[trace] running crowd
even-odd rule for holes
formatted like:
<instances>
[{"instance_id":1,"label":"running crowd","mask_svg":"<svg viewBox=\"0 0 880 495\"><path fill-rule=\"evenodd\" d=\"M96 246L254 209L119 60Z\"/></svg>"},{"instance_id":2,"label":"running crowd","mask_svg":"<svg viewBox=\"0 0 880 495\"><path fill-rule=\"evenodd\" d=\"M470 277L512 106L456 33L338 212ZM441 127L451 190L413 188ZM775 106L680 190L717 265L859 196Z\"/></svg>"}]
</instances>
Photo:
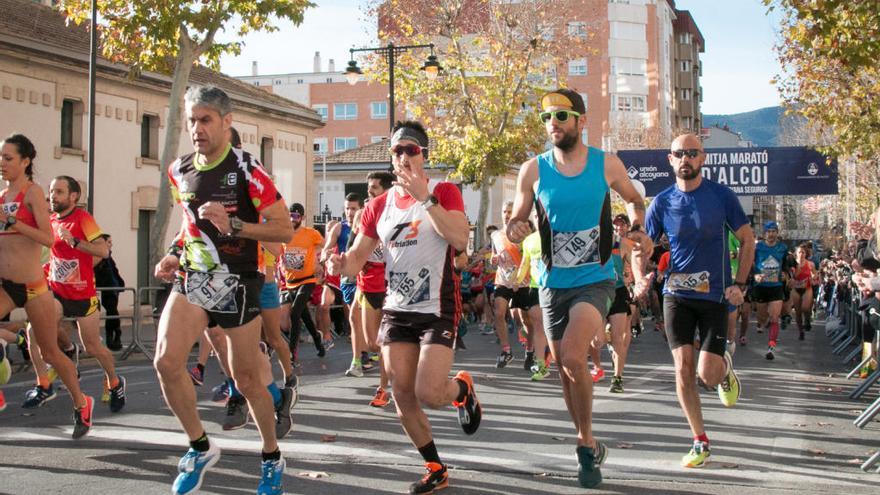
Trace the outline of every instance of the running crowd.
<instances>
[{"instance_id":1,"label":"running crowd","mask_svg":"<svg viewBox=\"0 0 880 495\"><path fill-rule=\"evenodd\" d=\"M704 467L711 453L697 386L716 390L723 406L734 407L742 389L732 361L736 346L747 345L750 312L757 311L758 334L766 332L768 361L779 351L781 329L795 321L801 340L811 328L816 298L829 313L852 279L835 257L818 262L808 242L789 252L775 222L767 222L758 240L733 191L701 176L705 155L698 137L687 133L673 140L668 158L677 182L646 206L616 155L583 145L580 137L587 118L580 94L561 88L542 96L540 116L552 148L521 165L514 200L502 205L503 227L486 229L487 245L468 251L470 228L460 190L452 183L427 179L428 131L417 121L398 122L388 141L394 172L372 172L366 177L369 200L350 193L345 199L343 220L325 224L323 232L305 225L305 208L298 203L287 205L259 161L241 148L229 97L216 87L193 87L185 95L186 120L194 151L168 166L169 188L184 214L180 230L154 272L171 287L159 319L155 366L165 400L189 439L189 448L179 462L173 493L195 493L208 469L220 460L220 448L206 435L193 388L205 384L205 366L212 350L226 378L214 390L215 400L226 402L223 430L242 428L252 417L262 440L259 494L282 494L285 462L277 443L291 430L291 410L298 398L299 342L311 340L319 357L325 356L341 333L349 333L353 360L345 375L359 378L375 366L381 371L371 406L395 405L402 428L424 460L427 473L410 486L409 493L428 494L448 486L448 474L423 408L454 408L464 434L475 434L484 416L471 375L463 369L451 375L455 356L469 327L498 338L498 369L514 361L513 336L525 350L523 367L534 381L545 380L555 362L576 435L579 485L588 488L599 486L608 449L593 433L593 386L605 377L600 351L607 345L612 353L610 392L625 393L624 371L630 341L642 333L641 317L651 310L655 329L666 338L675 364L676 392L694 441L680 462L684 467ZM0 385L10 379L6 343L15 344L31 359L36 380L22 407L35 408L58 396L54 381L59 377L73 399L75 439L90 431L95 403L80 387L77 366L80 346L70 341L67 323L76 324L83 349L98 360L106 376L102 397L113 414L124 409L126 385L99 333L100 313L93 267L111 256L107 237L88 213L77 206L82 194L77 180L62 175L51 181L48 197L33 180L36 151L29 138L16 133L2 141L0 172L8 187L0 193L0 315L24 307L28 322L0 327ZM611 190L624 201L627 212L612 217ZM272 376L273 355L284 377L279 385ZM118 326L107 338L107 344L118 350ZM200 353L194 366L187 362L197 341ZM867 273L859 287L873 282ZM0 411L7 406L0 390Z\"/></svg>"}]
</instances>

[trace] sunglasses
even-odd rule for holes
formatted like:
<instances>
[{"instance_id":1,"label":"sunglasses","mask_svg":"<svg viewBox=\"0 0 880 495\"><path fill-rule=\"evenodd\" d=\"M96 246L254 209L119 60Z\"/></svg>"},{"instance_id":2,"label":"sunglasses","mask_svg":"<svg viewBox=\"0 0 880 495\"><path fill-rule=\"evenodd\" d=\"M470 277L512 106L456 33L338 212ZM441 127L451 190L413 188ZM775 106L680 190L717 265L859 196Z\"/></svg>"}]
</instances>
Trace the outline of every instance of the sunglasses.
<instances>
[{"instance_id":1,"label":"sunglasses","mask_svg":"<svg viewBox=\"0 0 880 495\"><path fill-rule=\"evenodd\" d=\"M296 220L301 219L302 217L302 215L298 213L291 213L290 216L291 219Z\"/></svg>"},{"instance_id":2,"label":"sunglasses","mask_svg":"<svg viewBox=\"0 0 880 495\"><path fill-rule=\"evenodd\" d=\"M415 144L410 144L406 145L397 145L390 148L391 155L398 157L405 153L408 157L414 157L422 153L422 151L427 149Z\"/></svg>"},{"instance_id":3,"label":"sunglasses","mask_svg":"<svg viewBox=\"0 0 880 495\"><path fill-rule=\"evenodd\" d=\"M691 158L695 158L699 156L702 151L698 149L688 149L686 150L675 150L670 153L675 157L679 159L686 155Z\"/></svg>"},{"instance_id":4,"label":"sunglasses","mask_svg":"<svg viewBox=\"0 0 880 495\"><path fill-rule=\"evenodd\" d=\"M545 123L549 121L551 117L554 118L559 122L566 122L570 116L577 118L582 114L569 110L559 110L557 111L546 111L539 114L541 121Z\"/></svg>"}]
</instances>

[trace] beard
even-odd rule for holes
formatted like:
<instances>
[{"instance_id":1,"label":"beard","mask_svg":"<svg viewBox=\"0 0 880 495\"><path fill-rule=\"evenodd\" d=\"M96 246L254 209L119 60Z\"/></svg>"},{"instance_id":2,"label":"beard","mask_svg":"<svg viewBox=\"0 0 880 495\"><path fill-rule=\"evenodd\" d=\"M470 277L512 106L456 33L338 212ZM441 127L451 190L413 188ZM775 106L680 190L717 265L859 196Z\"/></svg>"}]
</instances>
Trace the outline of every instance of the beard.
<instances>
[{"instance_id":1,"label":"beard","mask_svg":"<svg viewBox=\"0 0 880 495\"><path fill-rule=\"evenodd\" d=\"M553 142L554 146L560 149L564 152L568 152L572 150L576 145L579 138L579 134L576 128L572 133L564 132L564 135L560 138L554 140Z\"/></svg>"},{"instance_id":2,"label":"beard","mask_svg":"<svg viewBox=\"0 0 880 495\"><path fill-rule=\"evenodd\" d=\"M58 202L56 203L52 203L50 204L52 211L56 213L60 213L66 210L69 206L69 204L66 204Z\"/></svg>"},{"instance_id":3,"label":"beard","mask_svg":"<svg viewBox=\"0 0 880 495\"><path fill-rule=\"evenodd\" d=\"M681 165L677 171L676 176L684 180L692 180L696 178L700 175L702 166L695 166L691 164Z\"/></svg>"}]
</instances>

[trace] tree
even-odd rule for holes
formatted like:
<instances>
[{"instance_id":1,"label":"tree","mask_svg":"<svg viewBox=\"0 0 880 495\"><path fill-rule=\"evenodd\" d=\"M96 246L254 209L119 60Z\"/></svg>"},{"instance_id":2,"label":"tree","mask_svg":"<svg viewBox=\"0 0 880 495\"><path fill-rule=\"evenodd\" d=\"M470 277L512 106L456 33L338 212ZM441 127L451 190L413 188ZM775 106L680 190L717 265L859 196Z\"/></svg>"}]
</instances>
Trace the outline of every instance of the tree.
<instances>
[{"instance_id":1,"label":"tree","mask_svg":"<svg viewBox=\"0 0 880 495\"><path fill-rule=\"evenodd\" d=\"M489 190L495 179L517 169L522 162L544 148L546 136L537 114L538 98L549 89L559 85L564 77L556 68L572 59L585 57L591 51L592 29L584 24L570 30L566 21L573 18L575 3L550 0L525 0L517 2L503 2L495 0L387 0L373 6L371 13L378 19L382 40L409 43L435 43L437 55L445 73L432 82L417 72L425 53L409 52L401 55L395 90L408 113L427 124L435 144L431 152L431 162L455 166L457 177L480 190L480 206L475 235L477 243L481 245L488 212ZM374 57L371 64L375 67L381 63L381 57ZM385 70L371 70L370 74L385 74Z\"/></svg>"},{"instance_id":2,"label":"tree","mask_svg":"<svg viewBox=\"0 0 880 495\"><path fill-rule=\"evenodd\" d=\"M201 62L214 70L219 70L220 55L227 53L240 54L242 41L221 43L216 40L216 34L234 22L237 26L235 31L239 39L253 31L274 31L278 29L274 22L278 19L287 19L298 25L302 23L304 10L314 5L307 0L226 0L176 1L154 0L98 0L100 39L103 56L110 61L130 65L132 78L144 70L172 74L173 79L169 101L169 109L161 162L167 166L177 157L182 124L181 107L193 65ZM172 204L165 168L160 167L159 180L159 198L155 218L151 226L150 255L151 264L155 264L165 253L165 240ZM90 18L91 0L62 0L60 7L70 21L80 24Z\"/></svg>"}]
</instances>

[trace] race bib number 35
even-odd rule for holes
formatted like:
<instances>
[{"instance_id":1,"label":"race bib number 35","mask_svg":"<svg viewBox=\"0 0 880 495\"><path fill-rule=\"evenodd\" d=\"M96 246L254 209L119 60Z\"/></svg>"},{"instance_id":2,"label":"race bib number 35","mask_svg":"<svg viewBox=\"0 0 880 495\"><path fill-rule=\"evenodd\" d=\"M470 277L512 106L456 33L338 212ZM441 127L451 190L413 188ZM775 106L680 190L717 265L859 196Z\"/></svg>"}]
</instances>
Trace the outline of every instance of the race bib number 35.
<instances>
[{"instance_id":1,"label":"race bib number 35","mask_svg":"<svg viewBox=\"0 0 880 495\"><path fill-rule=\"evenodd\" d=\"M554 232L552 239L552 259L554 267L568 268L581 266L591 263L598 262L598 248L599 226L592 229L574 232Z\"/></svg>"},{"instance_id":2,"label":"race bib number 35","mask_svg":"<svg viewBox=\"0 0 880 495\"><path fill-rule=\"evenodd\" d=\"M703 271L696 273L673 273L669 275L667 283L667 288L672 291L680 291L684 290L702 293L710 293L710 275L708 271Z\"/></svg>"},{"instance_id":3,"label":"race bib number 35","mask_svg":"<svg viewBox=\"0 0 880 495\"><path fill-rule=\"evenodd\" d=\"M240 278L237 274L219 273L188 272L185 281L186 296L188 301L208 311L233 314L238 312L238 303L236 298L240 283Z\"/></svg>"},{"instance_id":4,"label":"race bib number 35","mask_svg":"<svg viewBox=\"0 0 880 495\"><path fill-rule=\"evenodd\" d=\"M388 285L390 298L392 303L399 306L406 306L418 303L430 299L430 270L426 267L416 272L389 272L388 277Z\"/></svg>"}]
</instances>

